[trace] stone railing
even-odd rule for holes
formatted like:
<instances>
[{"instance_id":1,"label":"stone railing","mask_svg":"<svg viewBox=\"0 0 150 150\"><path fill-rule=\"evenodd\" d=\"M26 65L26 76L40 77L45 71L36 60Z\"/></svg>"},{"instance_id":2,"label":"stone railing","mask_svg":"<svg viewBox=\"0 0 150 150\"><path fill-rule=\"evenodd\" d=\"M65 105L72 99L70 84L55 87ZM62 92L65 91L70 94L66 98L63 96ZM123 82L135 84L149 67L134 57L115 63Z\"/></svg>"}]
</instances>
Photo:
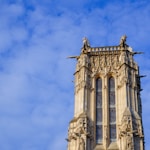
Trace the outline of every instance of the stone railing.
<instances>
[{"instance_id":1,"label":"stone railing","mask_svg":"<svg viewBox=\"0 0 150 150\"><path fill-rule=\"evenodd\" d=\"M120 46L109 46L105 47L90 47L88 50L88 52L94 52L107 51L111 51L120 50L121 49Z\"/></svg>"}]
</instances>

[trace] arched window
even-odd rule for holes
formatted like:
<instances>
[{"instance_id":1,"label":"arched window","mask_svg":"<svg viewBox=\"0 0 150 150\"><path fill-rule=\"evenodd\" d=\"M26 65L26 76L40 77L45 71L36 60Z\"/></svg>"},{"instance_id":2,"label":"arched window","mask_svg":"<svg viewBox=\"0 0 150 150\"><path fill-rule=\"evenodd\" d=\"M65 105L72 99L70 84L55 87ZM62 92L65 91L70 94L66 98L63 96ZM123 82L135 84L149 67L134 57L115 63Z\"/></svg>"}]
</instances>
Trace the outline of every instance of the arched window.
<instances>
[{"instance_id":1,"label":"arched window","mask_svg":"<svg viewBox=\"0 0 150 150\"><path fill-rule=\"evenodd\" d=\"M110 77L109 80L109 93L108 91L109 99L109 130L110 132L109 131L110 137L110 141L116 141L116 108L115 93L115 82L113 77Z\"/></svg>"},{"instance_id":2,"label":"arched window","mask_svg":"<svg viewBox=\"0 0 150 150\"><path fill-rule=\"evenodd\" d=\"M96 81L96 142L98 143L102 143L102 138L103 134L102 130L103 132L102 127L102 79L100 78L99 77Z\"/></svg>"}]
</instances>

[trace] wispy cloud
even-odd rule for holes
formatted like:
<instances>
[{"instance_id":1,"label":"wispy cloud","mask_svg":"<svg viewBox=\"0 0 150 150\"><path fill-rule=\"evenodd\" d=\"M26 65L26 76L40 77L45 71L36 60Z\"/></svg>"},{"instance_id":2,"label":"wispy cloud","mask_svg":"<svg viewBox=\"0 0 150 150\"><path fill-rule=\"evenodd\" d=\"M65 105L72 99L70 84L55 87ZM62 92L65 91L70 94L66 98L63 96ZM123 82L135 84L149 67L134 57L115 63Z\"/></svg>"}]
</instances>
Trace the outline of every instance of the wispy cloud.
<instances>
[{"instance_id":1,"label":"wispy cloud","mask_svg":"<svg viewBox=\"0 0 150 150\"><path fill-rule=\"evenodd\" d=\"M150 132L148 128L149 123L148 119L149 113L148 107L149 103L148 99L149 75L149 59L150 55L149 50L150 46L149 41L149 16L150 6L148 1L126 1L122 2L115 0L115 5L110 1L84 1L80 2L74 1L70 2L69 0L63 1L39 1L31 0L30 2L26 1L14 0L16 1L1 1L0 18L0 105L0 128L1 132L0 137L0 149L5 150L55 150L59 149L63 150L67 149L67 143L65 140L67 133L68 123L73 116L74 103L73 102L74 96L73 74L75 67L75 61L65 58L70 55L79 55L83 36L88 36L92 46L113 45L118 45L121 34L127 34L128 38L127 42L136 50L141 50L145 52L144 56L140 56L135 58L140 64L142 74L147 74L147 78L142 80L142 85L145 90L142 93L143 107L144 129L146 136L146 147L149 148L150 144L148 140Z\"/></svg>"}]
</instances>

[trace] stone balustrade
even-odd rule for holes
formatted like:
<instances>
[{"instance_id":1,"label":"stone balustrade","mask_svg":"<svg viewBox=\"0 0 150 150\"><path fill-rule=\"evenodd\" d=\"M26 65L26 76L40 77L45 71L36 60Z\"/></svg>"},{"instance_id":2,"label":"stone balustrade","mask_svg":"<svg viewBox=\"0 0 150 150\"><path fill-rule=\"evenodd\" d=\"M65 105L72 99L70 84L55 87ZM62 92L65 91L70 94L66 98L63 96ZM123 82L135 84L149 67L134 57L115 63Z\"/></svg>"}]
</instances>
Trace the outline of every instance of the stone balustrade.
<instances>
[{"instance_id":1,"label":"stone balustrade","mask_svg":"<svg viewBox=\"0 0 150 150\"><path fill-rule=\"evenodd\" d=\"M107 51L111 51L120 50L121 49L120 46L109 46L105 47L90 47L88 50L88 52L94 52Z\"/></svg>"}]
</instances>

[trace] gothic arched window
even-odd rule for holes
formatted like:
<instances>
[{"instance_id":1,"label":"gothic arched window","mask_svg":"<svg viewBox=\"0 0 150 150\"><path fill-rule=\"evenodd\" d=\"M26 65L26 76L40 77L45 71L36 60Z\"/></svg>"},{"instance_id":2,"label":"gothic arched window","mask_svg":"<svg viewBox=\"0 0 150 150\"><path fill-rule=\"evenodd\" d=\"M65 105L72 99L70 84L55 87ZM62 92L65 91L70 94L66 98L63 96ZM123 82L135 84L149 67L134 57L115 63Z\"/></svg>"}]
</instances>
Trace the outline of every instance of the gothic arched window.
<instances>
[{"instance_id":1,"label":"gothic arched window","mask_svg":"<svg viewBox=\"0 0 150 150\"><path fill-rule=\"evenodd\" d=\"M110 135L110 141L115 141L116 139L116 108L115 104L116 106L115 97L115 81L113 77L110 77L109 80L109 93L108 91L109 99L109 127L110 131L109 129L110 133L109 133Z\"/></svg>"},{"instance_id":2,"label":"gothic arched window","mask_svg":"<svg viewBox=\"0 0 150 150\"><path fill-rule=\"evenodd\" d=\"M96 141L97 143L101 143L102 141L103 132L101 131L103 131L102 128L102 79L100 78L99 77L96 81Z\"/></svg>"}]
</instances>

